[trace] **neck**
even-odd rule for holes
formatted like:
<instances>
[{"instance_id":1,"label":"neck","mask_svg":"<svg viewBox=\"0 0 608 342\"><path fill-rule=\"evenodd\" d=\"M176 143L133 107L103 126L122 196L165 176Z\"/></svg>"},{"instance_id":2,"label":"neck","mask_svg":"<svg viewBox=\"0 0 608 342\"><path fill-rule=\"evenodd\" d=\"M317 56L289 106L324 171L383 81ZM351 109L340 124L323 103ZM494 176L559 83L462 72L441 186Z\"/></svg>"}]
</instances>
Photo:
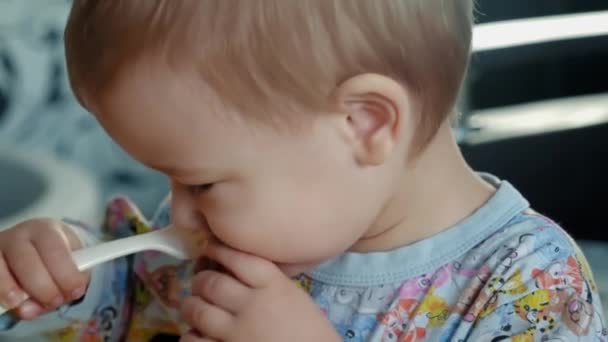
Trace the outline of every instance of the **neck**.
<instances>
[{"instance_id":1,"label":"neck","mask_svg":"<svg viewBox=\"0 0 608 342\"><path fill-rule=\"evenodd\" d=\"M481 179L466 163L454 139L449 125L445 124L440 129L436 136L421 154L407 165L398 189L372 227L350 250L357 252L364 252L388 250L407 245L434 235L451 227L469 216L489 199L496 189Z\"/></svg>"}]
</instances>

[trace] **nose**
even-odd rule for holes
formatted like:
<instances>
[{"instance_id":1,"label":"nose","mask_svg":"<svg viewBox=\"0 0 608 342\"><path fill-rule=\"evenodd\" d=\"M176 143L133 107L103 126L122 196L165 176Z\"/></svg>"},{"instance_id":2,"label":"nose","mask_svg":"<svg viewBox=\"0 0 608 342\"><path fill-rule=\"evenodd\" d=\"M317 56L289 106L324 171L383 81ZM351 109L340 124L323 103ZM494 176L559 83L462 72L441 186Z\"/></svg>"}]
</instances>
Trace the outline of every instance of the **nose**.
<instances>
[{"instance_id":1,"label":"nose","mask_svg":"<svg viewBox=\"0 0 608 342\"><path fill-rule=\"evenodd\" d=\"M203 214L197 206L192 194L187 186L182 185L172 180L171 185L172 194L171 197L171 213L172 223L175 227L185 229L207 229L207 225L206 220Z\"/></svg>"}]
</instances>

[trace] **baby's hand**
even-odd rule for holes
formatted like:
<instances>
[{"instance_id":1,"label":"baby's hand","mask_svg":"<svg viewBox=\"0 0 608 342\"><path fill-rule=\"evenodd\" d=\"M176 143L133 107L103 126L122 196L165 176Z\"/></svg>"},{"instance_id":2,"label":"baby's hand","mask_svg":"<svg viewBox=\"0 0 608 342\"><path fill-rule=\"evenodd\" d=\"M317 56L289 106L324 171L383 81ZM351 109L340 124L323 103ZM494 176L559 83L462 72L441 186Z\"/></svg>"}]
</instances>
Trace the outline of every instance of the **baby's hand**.
<instances>
[{"instance_id":1,"label":"baby's hand","mask_svg":"<svg viewBox=\"0 0 608 342\"><path fill-rule=\"evenodd\" d=\"M58 221L47 219L37 219L23 222L7 230L0 231L0 305L9 309L17 309L13 311L22 319L31 320L66 303L82 297L86 289L89 279L88 274L78 271L69 251L81 248L80 240L70 228ZM30 299L23 301L27 294Z\"/></svg>"},{"instance_id":2,"label":"baby's hand","mask_svg":"<svg viewBox=\"0 0 608 342\"><path fill-rule=\"evenodd\" d=\"M182 305L182 317L193 329L181 338L181 342L210 341L239 342L244 341L263 341L267 342L284 341L341 341L331 324L306 292L296 286L295 282L282 273L276 265L266 260L225 247L213 244L208 247L207 254L209 258L219 263L229 272L205 271L198 274L193 281L192 288L193 296L185 299Z\"/></svg>"}]
</instances>

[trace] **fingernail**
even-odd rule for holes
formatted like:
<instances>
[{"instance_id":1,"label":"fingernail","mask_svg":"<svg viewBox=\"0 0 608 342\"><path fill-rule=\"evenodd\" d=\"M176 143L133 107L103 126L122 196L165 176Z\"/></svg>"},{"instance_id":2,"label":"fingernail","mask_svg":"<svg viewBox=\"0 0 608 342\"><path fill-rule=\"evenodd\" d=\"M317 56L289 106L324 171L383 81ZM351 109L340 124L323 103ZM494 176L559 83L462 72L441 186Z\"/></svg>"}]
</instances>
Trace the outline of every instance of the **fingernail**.
<instances>
[{"instance_id":1,"label":"fingernail","mask_svg":"<svg viewBox=\"0 0 608 342\"><path fill-rule=\"evenodd\" d=\"M65 301L63 297L64 296L59 295L51 300L47 305L47 307L52 309L61 306Z\"/></svg>"},{"instance_id":2,"label":"fingernail","mask_svg":"<svg viewBox=\"0 0 608 342\"><path fill-rule=\"evenodd\" d=\"M21 305L19 309L21 314L24 319L32 319L36 317L41 311L39 306L31 302L27 301Z\"/></svg>"},{"instance_id":3,"label":"fingernail","mask_svg":"<svg viewBox=\"0 0 608 342\"><path fill-rule=\"evenodd\" d=\"M8 294L6 298L6 303L9 309L15 308L27 299L27 295L22 291L18 290L13 290L8 293Z\"/></svg>"},{"instance_id":4,"label":"fingernail","mask_svg":"<svg viewBox=\"0 0 608 342\"><path fill-rule=\"evenodd\" d=\"M86 286L82 286L72 291L71 296L72 299L75 300L81 298L84 294L86 290Z\"/></svg>"}]
</instances>

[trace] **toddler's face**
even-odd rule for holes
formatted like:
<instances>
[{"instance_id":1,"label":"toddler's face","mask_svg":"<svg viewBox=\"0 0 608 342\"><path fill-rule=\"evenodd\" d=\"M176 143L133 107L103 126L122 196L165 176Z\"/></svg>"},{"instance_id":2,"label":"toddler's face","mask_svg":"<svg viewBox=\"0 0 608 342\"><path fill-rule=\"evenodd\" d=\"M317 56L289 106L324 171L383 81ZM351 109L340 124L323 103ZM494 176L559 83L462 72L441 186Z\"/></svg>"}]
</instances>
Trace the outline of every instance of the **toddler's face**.
<instances>
[{"instance_id":1,"label":"toddler's face","mask_svg":"<svg viewBox=\"0 0 608 342\"><path fill-rule=\"evenodd\" d=\"M311 129L303 129L296 134L285 132L261 125L253 125L235 114L223 112L217 100L192 74L173 73L152 63L141 63L121 74L103 100L89 105L109 134L131 155L145 164L166 174L171 179L173 222L177 227L200 229L208 228L217 239L229 246L276 262L293 274L347 250L365 235L388 199L390 187L381 168L364 168L357 165L341 130L343 117L339 115L302 113L311 117Z\"/></svg>"}]
</instances>

